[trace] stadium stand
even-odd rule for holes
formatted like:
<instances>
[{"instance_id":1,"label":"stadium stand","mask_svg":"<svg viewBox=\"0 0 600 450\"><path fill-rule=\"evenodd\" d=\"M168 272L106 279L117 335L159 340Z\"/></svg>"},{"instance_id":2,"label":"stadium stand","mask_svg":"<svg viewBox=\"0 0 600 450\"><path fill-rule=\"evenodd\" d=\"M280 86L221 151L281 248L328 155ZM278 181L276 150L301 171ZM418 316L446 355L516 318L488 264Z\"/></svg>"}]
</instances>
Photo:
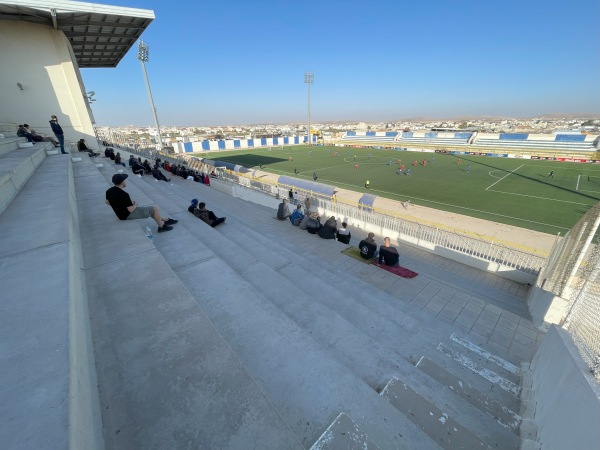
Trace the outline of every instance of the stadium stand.
<instances>
[{"instance_id":1,"label":"stadium stand","mask_svg":"<svg viewBox=\"0 0 600 450\"><path fill-rule=\"evenodd\" d=\"M596 135L571 134L539 135L524 133L504 133L498 134L461 132L451 133L429 132L402 132L393 138L385 133L368 133L348 132L337 141L343 145L357 145L423 149L443 149L478 152L483 151L497 150L502 153L509 153L514 152L535 154L541 152L558 155L576 156L591 158L590 153L598 152L598 145L600 138Z\"/></svg>"}]
</instances>

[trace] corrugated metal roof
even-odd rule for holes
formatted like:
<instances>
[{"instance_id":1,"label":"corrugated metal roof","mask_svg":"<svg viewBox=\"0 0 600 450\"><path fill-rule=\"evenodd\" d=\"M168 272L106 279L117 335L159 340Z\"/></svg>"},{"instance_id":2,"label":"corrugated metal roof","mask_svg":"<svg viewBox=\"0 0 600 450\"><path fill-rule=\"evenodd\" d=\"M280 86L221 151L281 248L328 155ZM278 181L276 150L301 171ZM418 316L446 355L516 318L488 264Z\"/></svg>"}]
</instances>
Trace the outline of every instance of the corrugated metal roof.
<instances>
[{"instance_id":1,"label":"corrugated metal roof","mask_svg":"<svg viewBox=\"0 0 600 450\"><path fill-rule=\"evenodd\" d=\"M104 67L116 67L121 60L154 19L154 11L63 0L49 1L0 1L0 20L11 20L31 22L47 25L64 32L71 43L78 64L81 68Z\"/></svg>"}]
</instances>

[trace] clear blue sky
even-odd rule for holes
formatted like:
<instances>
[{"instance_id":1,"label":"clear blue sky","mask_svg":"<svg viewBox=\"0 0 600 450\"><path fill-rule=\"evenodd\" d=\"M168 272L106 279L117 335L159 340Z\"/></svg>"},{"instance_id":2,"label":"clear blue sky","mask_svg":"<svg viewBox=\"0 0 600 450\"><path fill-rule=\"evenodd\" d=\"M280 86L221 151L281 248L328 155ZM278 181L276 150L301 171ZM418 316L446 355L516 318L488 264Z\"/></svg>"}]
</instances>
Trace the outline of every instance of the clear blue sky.
<instances>
[{"instance_id":1,"label":"clear blue sky","mask_svg":"<svg viewBox=\"0 0 600 450\"><path fill-rule=\"evenodd\" d=\"M413 117L450 118L468 116L527 117L550 113L600 113L600 1L582 0L575 2L530 0L480 1L465 0L379 1L332 1L238 0L210 1L106 0L99 3L154 10L156 18L141 37L150 44L150 60L147 69L161 125L211 125L304 122L307 116L307 86L303 83L305 71L314 71L314 83L311 87L311 110L313 122L338 120L387 121ZM82 69L86 88L97 93L93 109L98 125L148 125L153 123L142 72L134 46L116 69Z\"/></svg>"}]
</instances>

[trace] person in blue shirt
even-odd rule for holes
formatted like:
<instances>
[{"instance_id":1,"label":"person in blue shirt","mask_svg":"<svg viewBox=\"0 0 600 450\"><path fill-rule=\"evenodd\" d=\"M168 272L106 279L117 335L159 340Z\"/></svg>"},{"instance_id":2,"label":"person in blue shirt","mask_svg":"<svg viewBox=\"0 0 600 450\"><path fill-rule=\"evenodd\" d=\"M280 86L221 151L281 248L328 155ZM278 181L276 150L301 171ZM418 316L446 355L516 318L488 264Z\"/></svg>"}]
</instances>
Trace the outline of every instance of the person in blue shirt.
<instances>
[{"instance_id":1,"label":"person in blue shirt","mask_svg":"<svg viewBox=\"0 0 600 450\"><path fill-rule=\"evenodd\" d=\"M289 218L292 224L296 226L300 224L300 223L304 217L304 215L302 212L302 207L299 203L294 211Z\"/></svg>"}]
</instances>

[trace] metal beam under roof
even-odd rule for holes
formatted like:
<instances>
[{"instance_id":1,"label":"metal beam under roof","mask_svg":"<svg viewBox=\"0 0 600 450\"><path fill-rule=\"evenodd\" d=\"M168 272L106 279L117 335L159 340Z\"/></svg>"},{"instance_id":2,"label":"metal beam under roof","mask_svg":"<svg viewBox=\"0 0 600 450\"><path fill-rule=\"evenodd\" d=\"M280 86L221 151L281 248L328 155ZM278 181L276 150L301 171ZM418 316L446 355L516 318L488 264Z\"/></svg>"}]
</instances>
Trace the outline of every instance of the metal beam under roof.
<instances>
[{"instance_id":1,"label":"metal beam under roof","mask_svg":"<svg viewBox=\"0 0 600 450\"><path fill-rule=\"evenodd\" d=\"M154 11L64 0L53 0L6 1L0 0L0 20L9 20L30 22L49 26L62 31L71 43L79 68L102 67L116 67L121 60L155 18ZM89 56L91 51L95 56Z\"/></svg>"}]
</instances>

